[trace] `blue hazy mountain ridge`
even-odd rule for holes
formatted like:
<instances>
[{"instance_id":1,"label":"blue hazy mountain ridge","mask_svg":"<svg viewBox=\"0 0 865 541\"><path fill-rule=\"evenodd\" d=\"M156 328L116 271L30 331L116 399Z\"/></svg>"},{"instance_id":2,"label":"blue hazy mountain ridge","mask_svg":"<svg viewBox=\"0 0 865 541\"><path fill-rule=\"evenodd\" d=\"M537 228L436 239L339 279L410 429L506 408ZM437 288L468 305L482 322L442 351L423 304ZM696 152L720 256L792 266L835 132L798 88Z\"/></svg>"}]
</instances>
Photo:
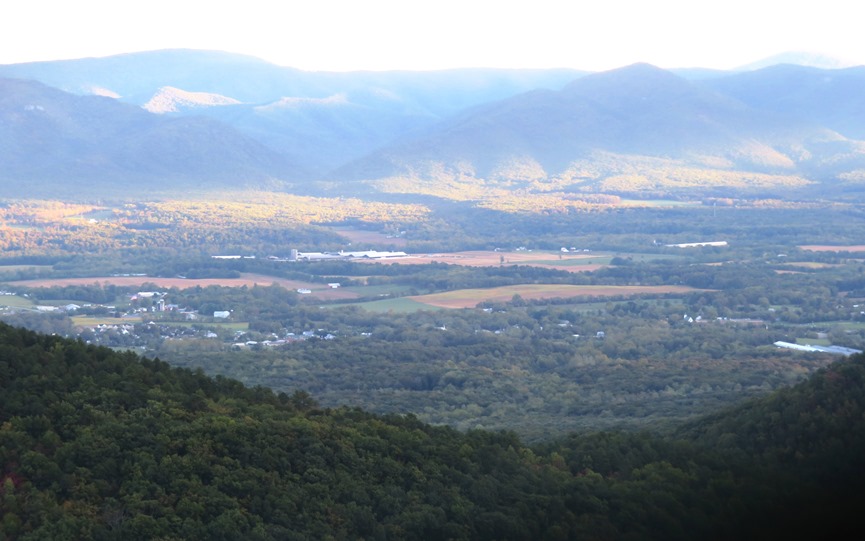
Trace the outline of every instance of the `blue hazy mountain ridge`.
<instances>
[{"instance_id":1,"label":"blue hazy mountain ridge","mask_svg":"<svg viewBox=\"0 0 865 541\"><path fill-rule=\"evenodd\" d=\"M636 65L581 77L559 91L544 90L526 93L467 111L429 130L421 137L392 146L341 170L340 175L372 178L417 173L427 163L437 170L468 170L478 177L487 177L507 168L511 161L538 164L547 176L559 175L576 159L591 160L593 153L600 152L692 161L704 168L708 157L721 164L723 169L739 168L750 171L792 174L809 163L794 154L793 149L807 149L812 163L827 157L818 142L834 141L833 152L853 152L856 158L847 166L855 168L863 166L863 155L855 143L815 123L786 111L761 110L699 82L692 82L647 64ZM819 174L819 169L812 167L808 172Z\"/></svg>"},{"instance_id":2,"label":"blue hazy mountain ridge","mask_svg":"<svg viewBox=\"0 0 865 541\"><path fill-rule=\"evenodd\" d=\"M132 189L139 184L183 188L231 185L279 186L281 181L354 180L406 175L434 180L445 175L551 178L571 168L575 162L589 163L600 178L615 173L598 156L624 161L649 157L704 170L803 175L820 183L865 176L865 145L861 142L865 99L861 91L865 69L826 70L796 66L776 66L752 72L725 74L692 68L686 78L644 63L590 75L570 70L453 70L437 72L309 72L276 66L254 58L211 51L170 50L99 58L0 66L0 75L40 81L68 92L4 81L0 97L3 172L5 183L26 179L32 188L75 180ZM169 104L155 114L143 110L158 96ZM117 97L113 99L91 96L94 92ZM63 111L53 116L38 108Z\"/></svg>"},{"instance_id":3,"label":"blue hazy mountain ridge","mask_svg":"<svg viewBox=\"0 0 865 541\"><path fill-rule=\"evenodd\" d=\"M857 64L847 60L820 52L798 51L787 51L764 58L738 67L731 71L741 72L757 70L777 65L785 64L824 69L839 69L851 67Z\"/></svg>"},{"instance_id":4,"label":"blue hazy mountain ridge","mask_svg":"<svg viewBox=\"0 0 865 541\"><path fill-rule=\"evenodd\" d=\"M13 79L0 79L0 180L5 194L19 196L36 193L72 194L124 187L132 191L197 187L208 189L242 186L259 187L269 185L273 180L294 178L301 173L285 157L225 124L203 117L163 117L106 97L73 95L36 82Z\"/></svg>"},{"instance_id":5,"label":"blue hazy mountain ridge","mask_svg":"<svg viewBox=\"0 0 865 541\"><path fill-rule=\"evenodd\" d=\"M208 92L229 96L245 104L262 105L278 101L283 98L325 98L336 94L390 96L402 106L409 106L437 115L452 114L464 108L538 88L558 89L586 72L568 69L460 69L429 71L337 72L306 71L275 65L253 57L216 51L173 49L94 58L0 65L0 77L33 79L72 93L88 94L99 88L116 94L120 100L139 105L146 103L161 87L170 86L197 92Z\"/></svg>"},{"instance_id":6,"label":"blue hazy mountain ridge","mask_svg":"<svg viewBox=\"0 0 865 541\"><path fill-rule=\"evenodd\" d=\"M203 104L169 113L176 116L197 115L210 116L238 129L286 156L316 176L363 155L398 138L430 126L466 108L538 88L559 89L585 72L566 69L531 70L483 69L460 69L422 72L397 71L379 72L309 72L274 65L253 57L213 51L164 50L97 58L19 64L0 66L0 76L33 79L75 94L100 93L115 96L121 101L143 106L167 87L189 92L217 94L240 103L216 107Z\"/></svg>"},{"instance_id":7,"label":"blue hazy mountain ridge","mask_svg":"<svg viewBox=\"0 0 865 541\"><path fill-rule=\"evenodd\" d=\"M865 67L860 66L842 69L828 70L792 64L773 65L758 71L740 73L704 81L705 86L732 97L757 109L796 116L826 127L852 138L865 140Z\"/></svg>"}]
</instances>

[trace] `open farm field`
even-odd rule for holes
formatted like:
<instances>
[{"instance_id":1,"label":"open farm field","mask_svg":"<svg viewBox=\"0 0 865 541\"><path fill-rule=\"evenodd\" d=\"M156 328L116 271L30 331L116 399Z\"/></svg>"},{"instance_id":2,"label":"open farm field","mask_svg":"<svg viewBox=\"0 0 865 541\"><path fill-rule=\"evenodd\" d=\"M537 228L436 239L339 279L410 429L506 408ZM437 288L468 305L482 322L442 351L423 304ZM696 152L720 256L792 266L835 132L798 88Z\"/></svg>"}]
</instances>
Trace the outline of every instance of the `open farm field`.
<instances>
[{"instance_id":1,"label":"open farm field","mask_svg":"<svg viewBox=\"0 0 865 541\"><path fill-rule=\"evenodd\" d=\"M473 307L482 302L508 302L517 294L525 300L538 299L584 297L605 297L622 296L680 294L696 291L696 289L684 286L591 286L548 284L526 284L485 289L467 289L410 297L409 299L428 305L445 308L466 308Z\"/></svg>"},{"instance_id":2,"label":"open farm field","mask_svg":"<svg viewBox=\"0 0 865 541\"><path fill-rule=\"evenodd\" d=\"M354 306L370 312L379 313L393 313L397 314L404 313L413 313L422 310L427 310L439 308L435 306L414 300L408 297L393 298L359 303L327 305L332 307L345 306Z\"/></svg>"},{"instance_id":3,"label":"open farm field","mask_svg":"<svg viewBox=\"0 0 865 541\"><path fill-rule=\"evenodd\" d=\"M25 271L31 271L35 270L44 269L48 270L53 267L50 265L0 265L0 274L7 273Z\"/></svg>"},{"instance_id":4,"label":"open farm field","mask_svg":"<svg viewBox=\"0 0 865 541\"><path fill-rule=\"evenodd\" d=\"M100 325L112 325L131 324L142 323L142 318L138 315L133 316L119 317L76 316L72 316L71 319L74 326L91 328Z\"/></svg>"},{"instance_id":5,"label":"open farm field","mask_svg":"<svg viewBox=\"0 0 865 541\"><path fill-rule=\"evenodd\" d=\"M485 251L464 251L460 252L417 254L408 257L383 260L374 260L375 263L388 264L426 264L434 262L457 265L481 267L488 266L506 266L525 265L579 272L595 271L609 263L610 254L562 254L562 259L557 259L559 254L554 252L535 252L529 251L507 252Z\"/></svg>"},{"instance_id":6,"label":"open farm field","mask_svg":"<svg viewBox=\"0 0 865 541\"><path fill-rule=\"evenodd\" d=\"M28 307L33 306L33 302L29 299L15 295L0 295L0 307Z\"/></svg>"},{"instance_id":7,"label":"open farm field","mask_svg":"<svg viewBox=\"0 0 865 541\"><path fill-rule=\"evenodd\" d=\"M837 264L818 262L794 262L783 265L784 267L794 269L823 269L834 268L839 267L844 265Z\"/></svg>"},{"instance_id":8,"label":"open farm field","mask_svg":"<svg viewBox=\"0 0 865 541\"><path fill-rule=\"evenodd\" d=\"M152 284L162 288L168 288L189 289L197 286L206 287L213 285L227 287L251 287L255 285L267 286L275 283L288 289L306 288L312 291L310 295L322 300L345 300L357 298L359 294L341 289L331 289L327 285L249 273L244 273L238 278L219 278L197 279L153 277L147 276L121 276L25 280L7 282L12 285L36 288L45 287L78 285L107 284L122 286L140 286L146 284Z\"/></svg>"},{"instance_id":9,"label":"open farm field","mask_svg":"<svg viewBox=\"0 0 865 541\"><path fill-rule=\"evenodd\" d=\"M865 321L848 321L842 320L840 321L835 321L821 322L822 325L829 327L837 327L846 331L861 331L865 332ZM802 325L803 326L813 327L814 324Z\"/></svg>"},{"instance_id":10,"label":"open farm field","mask_svg":"<svg viewBox=\"0 0 865 541\"><path fill-rule=\"evenodd\" d=\"M800 345L823 346L831 346L832 342L828 339L806 338L802 338L796 337L795 343Z\"/></svg>"},{"instance_id":11,"label":"open farm field","mask_svg":"<svg viewBox=\"0 0 865 541\"><path fill-rule=\"evenodd\" d=\"M865 252L865 245L803 245L798 247L803 250L821 252Z\"/></svg>"},{"instance_id":12,"label":"open farm field","mask_svg":"<svg viewBox=\"0 0 865 541\"><path fill-rule=\"evenodd\" d=\"M391 284L379 284L377 285L353 286L342 287L340 291L353 293L360 297L369 297L378 296L385 297L403 295L415 288L409 285Z\"/></svg>"}]
</instances>

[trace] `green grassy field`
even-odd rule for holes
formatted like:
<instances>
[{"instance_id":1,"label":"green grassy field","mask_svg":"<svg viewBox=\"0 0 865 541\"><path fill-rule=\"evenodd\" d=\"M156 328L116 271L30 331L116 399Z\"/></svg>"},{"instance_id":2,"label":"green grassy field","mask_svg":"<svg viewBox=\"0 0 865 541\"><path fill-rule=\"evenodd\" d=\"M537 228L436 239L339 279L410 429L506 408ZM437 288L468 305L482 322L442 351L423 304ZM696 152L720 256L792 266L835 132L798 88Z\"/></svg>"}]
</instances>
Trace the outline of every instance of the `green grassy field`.
<instances>
[{"instance_id":1,"label":"green grassy field","mask_svg":"<svg viewBox=\"0 0 865 541\"><path fill-rule=\"evenodd\" d=\"M820 322L820 326L825 327L837 327L845 330L856 331L865 330L865 322L861 321L830 321L826 322ZM808 324L804 324L799 326L806 327L804 326L811 327L815 325L810 323Z\"/></svg>"},{"instance_id":2,"label":"green grassy field","mask_svg":"<svg viewBox=\"0 0 865 541\"><path fill-rule=\"evenodd\" d=\"M24 270L30 271L31 270L49 270L53 268L51 265L0 265L0 274L7 272L16 272Z\"/></svg>"},{"instance_id":3,"label":"green grassy field","mask_svg":"<svg viewBox=\"0 0 865 541\"><path fill-rule=\"evenodd\" d=\"M109 325L132 324L141 323L141 317L129 318L103 317L81 316L72 316L71 319L74 326L93 327L99 325Z\"/></svg>"},{"instance_id":4,"label":"green grassy field","mask_svg":"<svg viewBox=\"0 0 865 541\"><path fill-rule=\"evenodd\" d=\"M97 209L85 213L73 216L75 218L102 220L109 220L115 218L115 213L113 209Z\"/></svg>"},{"instance_id":5,"label":"green grassy field","mask_svg":"<svg viewBox=\"0 0 865 541\"><path fill-rule=\"evenodd\" d=\"M349 286L340 289L354 293L362 297L369 297L381 295L399 295L407 292L413 288L410 286L395 284L384 284L380 285L358 286Z\"/></svg>"},{"instance_id":6,"label":"green grassy field","mask_svg":"<svg viewBox=\"0 0 865 541\"><path fill-rule=\"evenodd\" d=\"M418 302L412 300L404 297L359 303L327 305L327 307L350 306L355 306L371 312L384 313L392 312L397 313L410 313L422 310L441 310L441 308Z\"/></svg>"},{"instance_id":7,"label":"green grassy field","mask_svg":"<svg viewBox=\"0 0 865 541\"><path fill-rule=\"evenodd\" d=\"M796 344L802 345L823 346L828 346L832 345L831 341L827 339L807 338L796 338Z\"/></svg>"},{"instance_id":8,"label":"green grassy field","mask_svg":"<svg viewBox=\"0 0 865 541\"><path fill-rule=\"evenodd\" d=\"M30 299L22 297L15 295L0 295L0 307L4 306L7 307L30 307L35 305Z\"/></svg>"}]
</instances>

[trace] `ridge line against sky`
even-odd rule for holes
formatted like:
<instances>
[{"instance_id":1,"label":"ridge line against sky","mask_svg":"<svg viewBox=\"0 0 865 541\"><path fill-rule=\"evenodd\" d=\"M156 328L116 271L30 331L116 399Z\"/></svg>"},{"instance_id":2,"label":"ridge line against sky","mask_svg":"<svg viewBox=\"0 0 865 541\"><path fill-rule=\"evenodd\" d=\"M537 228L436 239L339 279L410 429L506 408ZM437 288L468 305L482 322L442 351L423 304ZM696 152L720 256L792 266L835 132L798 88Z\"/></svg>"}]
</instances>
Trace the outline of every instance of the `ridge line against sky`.
<instances>
[{"instance_id":1,"label":"ridge line against sky","mask_svg":"<svg viewBox=\"0 0 865 541\"><path fill-rule=\"evenodd\" d=\"M803 1L759 0L696 1L676 0L609 0L605 2L546 0L522 1L500 0L320 0L315 2L248 0L233 3L196 0L77 0L31 0L27 2L5 2L0 9L0 64L107 56L124 53L175 48L219 50L253 56L275 64L307 70L336 71L371 70L423 70L474 67L507 68L573 68L593 71L611 69L642 61L666 68L700 67L730 69L787 51L821 52L850 64L865 65L865 48L857 3L846 0Z\"/></svg>"}]
</instances>

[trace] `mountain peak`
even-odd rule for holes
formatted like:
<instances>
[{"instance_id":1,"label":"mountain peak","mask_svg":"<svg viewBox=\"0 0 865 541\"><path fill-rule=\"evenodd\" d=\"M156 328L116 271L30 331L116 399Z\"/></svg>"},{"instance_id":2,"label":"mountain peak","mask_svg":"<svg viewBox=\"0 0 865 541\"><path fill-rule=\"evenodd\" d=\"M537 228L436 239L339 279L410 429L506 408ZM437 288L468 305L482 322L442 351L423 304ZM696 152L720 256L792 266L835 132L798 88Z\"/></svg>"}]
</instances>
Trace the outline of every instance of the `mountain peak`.
<instances>
[{"instance_id":1,"label":"mountain peak","mask_svg":"<svg viewBox=\"0 0 865 541\"><path fill-rule=\"evenodd\" d=\"M733 71L752 71L780 64L789 64L824 69L841 69L855 66L859 64L850 60L815 52L791 51L775 55L738 67Z\"/></svg>"},{"instance_id":2,"label":"mountain peak","mask_svg":"<svg viewBox=\"0 0 865 541\"><path fill-rule=\"evenodd\" d=\"M581 97L611 105L642 100L656 101L665 101L679 99L685 95L693 96L706 93L700 91L693 83L671 72L646 63L637 63L617 69L596 73L577 79L562 90L563 94L573 98Z\"/></svg>"},{"instance_id":3,"label":"mountain peak","mask_svg":"<svg viewBox=\"0 0 865 541\"><path fill-rule=\"evenodd\" d=\"M154 96L142 106L147 111L158 114L179 112L195 108L241 104L241 102L233 98L214 93L202 92L192 92L169 86L165 86L160 88Z\"/></svg>"},{"instance_id":4,"label":"mountain peak","mask_svg":"<svg viewBox=\"0 0 865 541\"><path fill-rule=\"evenodd\" d=\"M622 84L627 82L638 81L642 84L653 84L664 81L674 84L690 86L686 80L671 72L647 63L636 63L619 68L587 75L576 80L565 88L565 92L584 86L589 86L613 84Z\"/></svg>"}]
</instances>

